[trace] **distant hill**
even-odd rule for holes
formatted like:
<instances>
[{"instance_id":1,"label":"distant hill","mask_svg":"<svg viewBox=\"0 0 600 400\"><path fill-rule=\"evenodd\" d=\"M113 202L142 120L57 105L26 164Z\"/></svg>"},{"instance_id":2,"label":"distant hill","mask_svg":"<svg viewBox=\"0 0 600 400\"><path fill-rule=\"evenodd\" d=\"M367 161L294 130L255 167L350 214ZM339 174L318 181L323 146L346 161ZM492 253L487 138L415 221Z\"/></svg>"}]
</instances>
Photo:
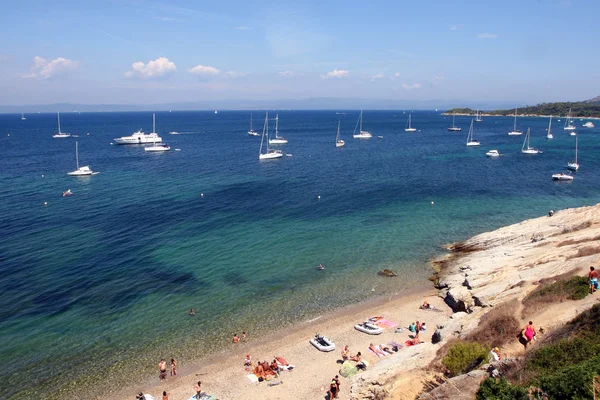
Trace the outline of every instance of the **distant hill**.
<instances>
[{"instance_id":1,"label":"distant hill","mask_svg":"<svg viewBox=\"0 0 600 400\"><path fill-rule=\"evenodd\" d=\"M527 106L518 108L518 115L561 116L566 116L570 109L573 117L596 117L600 118L600 96L589 100L578 102L564 102L544 103L533 106ZM483 115L513 116L515 111L512 107L511 109L504 109L489 111L480 110ZM465 115L475 115L476 111L470 108L454 108L445 112L445 114L451 114L453 113Z\"/></svg>"},{"instance_id":2,"label":"distant hill","mask_svg":"<svg viewBox=\"0 0 600 400\"><path fill-rule=\"evenodd\" d=\"M593 98L588 100L584 101L584 103L600 103L600 96L597 96Z\"/></svg>"}]
</instances>

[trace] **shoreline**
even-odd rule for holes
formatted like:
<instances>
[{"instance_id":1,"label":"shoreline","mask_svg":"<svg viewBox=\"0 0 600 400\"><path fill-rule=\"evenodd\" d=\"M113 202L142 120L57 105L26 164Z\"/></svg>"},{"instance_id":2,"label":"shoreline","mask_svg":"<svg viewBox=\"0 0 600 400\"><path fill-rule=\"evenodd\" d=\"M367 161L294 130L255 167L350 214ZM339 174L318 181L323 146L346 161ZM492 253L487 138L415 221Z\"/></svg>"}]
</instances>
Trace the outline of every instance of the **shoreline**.
<instances>
[{"instance_id":1,"label":"shoreline","mask_svg":"<svg viewBox=\"0 0 600 400\"><path fill-rule=\"evenodd\" d=\"M567 118L567 116L548 115L540 114L517 114L517 117L532 117L547 118L551 117L558 118ZM482 117L507 117L514 118L515 116L514 114L502 115L483 113L478 114ZM448 113L444 112L444 113L439 114L445 116L452 116L454 115L459 116L463 116L476 117L476 115L471 113ZM596 116L592 117L588 116L585 117L573 116L570 118L575 119L596 120L600 120L600 116Z\"/></svg>"}]
</instances>

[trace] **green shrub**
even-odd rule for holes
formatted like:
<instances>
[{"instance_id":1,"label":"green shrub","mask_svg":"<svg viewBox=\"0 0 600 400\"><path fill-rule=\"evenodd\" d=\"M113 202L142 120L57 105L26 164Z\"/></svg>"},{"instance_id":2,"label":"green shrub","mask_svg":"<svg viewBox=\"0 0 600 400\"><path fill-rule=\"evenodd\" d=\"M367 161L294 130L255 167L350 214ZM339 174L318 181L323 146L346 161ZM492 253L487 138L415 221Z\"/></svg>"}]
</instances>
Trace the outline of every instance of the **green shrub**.
<instances>
[{"instance_id":1,"label":"green shrub","mask_svg":"<svg viewBox=\"0 0 600 400\"><path fill-rule=\"evenodd\" d=\"M564 339L554 344L544 346L531 353L526 362L526 368L537 373L548 371L559 371L574 364L587 361L600 353L600 342L594 337L578 337L571 339Z\"/></svg>"},{"instance_id":2,"label":"green shrub","mask_svg":"<svg viewBox=\"0 0 600 400\"><path fill-rule=\"evenodd\" d=\"M579 300L585 298L589 292L589 285L586 277L577 276L573 276L567 279L564 275L556 277L544 279L540 282L540 286L524 298L523 303L525 307L523 315L530 315L534 314L539 310L545 308L548 304L561 302L567 300Z\"/></svg>"},{"instance_id":3,"label":"green shrub","mask_svg":"<svg viewBox=\"0 0 600 400\"><path fill-rule=\"evenodd\" d=\"M548 370L548 373L540 375L536 380L541 388L553 399L572 399L576 400L593 399L592 382L594 376L600 374L600 355L585 361L558 371Z\"/></svg>"},{"instance_id":4,"label":"green shrub","mask_svg":"<svg viewBox=\"0 0 600 400\"><path fill-rule=\"evenodd\" d=\"M488 378L482 382L476 396L476 400L528 400L529 398L526 389L519 386L510 384L503 378L497 380L493 378Z\"/></svg>"},{"instance_id":5,"label":"green shrub","mask_svg":"<svg viewBox=\"0 0 600 400\"><path fill-rule=\"evenodd\" d=\"M447 355L443 358L442 363L450 372L451 375L454 376L466 373L476 368L485 361L487 361L489 351L486 347L476 342L455 342L450 348Z\"/></svg>"}]
</instances>

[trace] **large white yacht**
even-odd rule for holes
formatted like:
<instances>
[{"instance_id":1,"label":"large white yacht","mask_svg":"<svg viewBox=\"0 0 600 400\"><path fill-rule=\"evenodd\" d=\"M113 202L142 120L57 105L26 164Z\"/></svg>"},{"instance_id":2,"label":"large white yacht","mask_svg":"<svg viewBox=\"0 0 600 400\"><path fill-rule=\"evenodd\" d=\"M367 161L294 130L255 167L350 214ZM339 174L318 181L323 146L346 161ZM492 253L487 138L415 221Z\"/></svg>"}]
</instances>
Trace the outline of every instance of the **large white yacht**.
<instances>
[{"instance_id":1,"label":"large white yacht","mask_svg":"<svg viewBox=\"0 0 600 400\"><path fill-rule=\"evenodd\" d=\"M133 144L137 144L158 143L162 142L162 138L155 132L155 114L153 114L153 133L145 134L141 129L131 135L118 138L114 138L115 142L120 145Z\"/></svg>"}]
</instances>

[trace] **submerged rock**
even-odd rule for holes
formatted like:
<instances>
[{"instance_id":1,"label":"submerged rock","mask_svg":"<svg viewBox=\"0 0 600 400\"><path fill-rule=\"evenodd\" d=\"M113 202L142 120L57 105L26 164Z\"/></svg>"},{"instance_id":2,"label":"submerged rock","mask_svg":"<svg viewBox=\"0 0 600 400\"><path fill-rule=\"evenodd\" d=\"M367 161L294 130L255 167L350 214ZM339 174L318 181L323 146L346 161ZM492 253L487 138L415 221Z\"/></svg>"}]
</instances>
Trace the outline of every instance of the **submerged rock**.
<instances>
[{"instance_id":1,"label":"submerged rock","mask_svg":"<svg viewBox=\"0 0 600 400\"><path fill-rule=\"evenodd\" d=\"M390 277L394 277L398 275L393 271L389 269L385 269L380 271L379 270L378 275L381 276Z\"/></svg>"}]
</instances>

